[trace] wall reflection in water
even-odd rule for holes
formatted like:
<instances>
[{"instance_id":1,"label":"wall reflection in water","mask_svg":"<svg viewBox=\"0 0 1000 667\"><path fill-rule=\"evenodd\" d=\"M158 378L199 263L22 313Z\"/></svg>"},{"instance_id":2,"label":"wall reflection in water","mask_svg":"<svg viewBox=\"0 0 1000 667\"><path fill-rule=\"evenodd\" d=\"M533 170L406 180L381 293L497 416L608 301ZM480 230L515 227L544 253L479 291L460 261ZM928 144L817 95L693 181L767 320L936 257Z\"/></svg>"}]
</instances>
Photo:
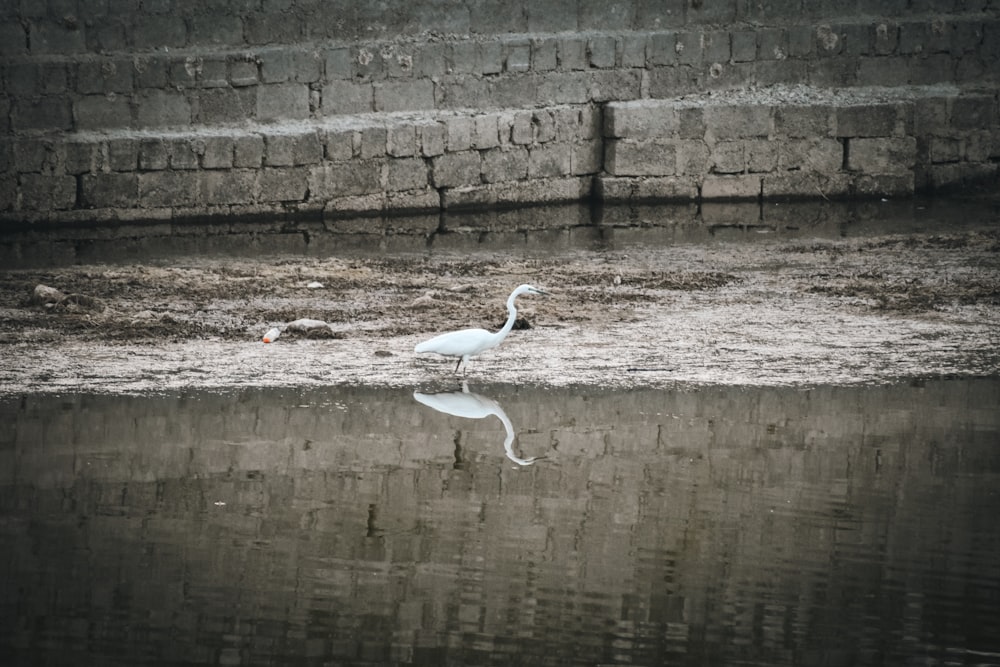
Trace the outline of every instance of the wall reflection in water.
<instances>
[{"instance_id":1,"label":"wall reflection in water","mask_svg":"<svg viewBox=\"0 0 1000 667\"><path fill-rule=\"evenodd\" d=\"M605 393L596 389L479 387L436 400L463 401L481 391L480 413L500 419L472 418L431 410L405 389L272 390L137 397L37 396L0 401L0 662L7 664L560 664L804 664L1000 663L1000 527L1000 381L953 380L892 387L834 388L709 388Z\"/></svg>"}]
</instances>

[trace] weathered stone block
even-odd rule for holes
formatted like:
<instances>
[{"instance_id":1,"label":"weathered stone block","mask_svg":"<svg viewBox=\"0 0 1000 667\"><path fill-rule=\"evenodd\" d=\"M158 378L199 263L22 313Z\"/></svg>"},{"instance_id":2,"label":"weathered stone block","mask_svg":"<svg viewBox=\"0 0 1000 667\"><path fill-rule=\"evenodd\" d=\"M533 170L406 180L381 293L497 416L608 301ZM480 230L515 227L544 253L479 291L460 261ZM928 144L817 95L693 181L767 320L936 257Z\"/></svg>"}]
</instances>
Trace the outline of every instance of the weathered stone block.
<instances>
[{"instance_id":1,"label":"weathered stone block","mask_svg":"<svg viewBox=\"0 0 1000 667\"><path fill-rule=\"evenodd\" d=\"M648 36L644 34L627 34L617 38L616 50L620 55L620 62L622 67L629 68L642 68L646 66L646 45L648 40Z\"/></svg>"},{"instance_id":2,"label":"weathered stone block","mask_svg":"<svg viewBox=\"0 0 1000 667\"><path fill-rule=\"evenodd\" d=\"M481 169L483 180L488 183L519 180L524 179L528 174L528 150L518 145L504 148L496 148L482 152L482 158Z\"/></svg>"},{"instance_id":3,"label":"weathered stone block","mask_svg":"<svg viewBox=\"0 0 1000 667\"><path fill-rule=\"evenodd\" d=\"M371 112L374 108L374 91L372 83L345 81L332 81L324 86L322 92L322 110L325 115L342 115Z\"/></svg>"},{"instance_id":4,"label":"weathered stone block","mask_svg":"<svg viewBox=\"0 0 1000 667\"><path fill-rule=\"evenodd\" d=\"M99 171L101 160L97 142L72 142L65 145L65 160L64 167L67 174L80 174ZM7 171L7 165L0 164L0 172Z\"/></svg>"},{"instance_id":5,"label":"weathered stone block","mask_svg":"<svg viewBox=\"0 0 1000 667\"><path fill-rule=\"evenodd\" d=\"M505 44L498 41L479 42L477 52L478 72L484 75L489 75L498 74L503 71L505 62Z\"/></svg>"},{"instance_id":6,"label":"weathered stone block","mask_svg":"<svg viewBox=\"0 0 1000 667\"><path fill-rule=\"evenodd\" d=\"M230 169L205 172L202 177L204 192L203 198L206 205L230 205L249 204L254 201L256 193L256 172L252 170Z\"/></svg>"},{"instance_id":7,"label":"weathered stone block","mask_svg":"<svg viewBox=\"0 0 1000 667\"><path fill-rule=\"evenodd\" d=\"M707 175L702 184L701 193L702 199L758 199L761 194L761 176L750 174L728 176L714 175Z\"/></svg>"},{"instance_id":8,"label":"weathered stone block","mask_svg":"<svg viewBox=\"0 0 1000 667\"><path fill-rule=\"evenodd\" d=\"M929 97L915 100L914 105L914 133L918 136L927 136L940 132L942 128L949 127L949 97Z\"/></svg>"},{"instance_id":9,"label":"weathered stone block","mask_svg":"<svg viewBox=\"0 0 1000 667\"><path fill-rule=\"evenodd\" d=\"M292 167L290 168L266 168L261 170L259 174L259 186L258 201L263 202L299 202L303 201L308 190L308 172L306 167Z\"/></svg>"},{"instance_id":10,"label":"weathered stone block","mask_svg":"<svg viewBox=\"0 0 1000 667\"><path fill-rule=\"evenodd\" d=\"M769 172L777 168L779 153L779 144L773 141L764 139L750 139L745 142L745 154L747 171L752 173Z\"/></svg>"},{"instance_id":11,"label":"weathered stone block","mask_svg":"<svg viewBox=\"0 0 1000 667\"><path fill-rule=\"evenodd\" d=\"M229 72L228 76L230 83L235 87L257 86L260 82L260 77L259 64L255 58L246 58L241 57L232 59L228 63Z\"/></svg>"},{"instance_id":12,"label":"weathered stone block","mask_svg":"<svg viewBox=\"0 0 1000 667\"><path fill-rule=\"evenodd\" d=\"M75 176L63 176L51 174L20 174L19 179L19 186L21 209L33 211L64 210L73 208L76 204L77 190L77 181Z\"/></svg>"},{"instance_id":13,"label":"weathered stone block","mask_svg":"<svg viewBox=\"0 0 1000 667\"><path fill-rule=\"evenodd\" d=\"M581 37L565 37L559 39L558 48L558 52L559 68L564 71L571 70L583 70L588 68L588 62L586 48L586 39Z\"/></svg>"},{"instance_id":14,"label":"weathered stone block","mask_svg":"<svg viewBox=\"0 0 1000 667\"><path fill-rule=\"evenodd\" d=\"M574 175L595 174L601 171L603 160L603 144L599 141L589 141L572 144L571 161L571 173Z\"/></svg>"},{"instance_id":15,"label":"weathered stone block","mask_svg":"<svg viewBox=\"0 0 1000 667\"><path fill-rule=\"evenodd\" d=\"M26 55L28 51L27 42L27 33L25 27L18 22L12 21L5 21L0 24L0 56L11 56Z\"/></svg>"},{"instance_id":16,"label":"weathered stone block","mask_svg":"<svg viewBox=\"0 0 1000 667\"><path fill-rule=\"evenodd\" d=\"M348 196L366 195L382 192L382 160L363 160L344 163L329 163L312 168L309 178L310 192L314 198L324 199Z\"/></svg>"},{"instance_id":17,"label":"weathered stone block","mask_svg":"<svg viewBox=\"0 0 1000 667\"><path fill-rule=\"evenodd\" d=\"M677 33L675 37L676 41L675 48L677 63L681 65L697 66L702 64L703 60L703 33L699 30L686 30Z\"/></svg>"},{"instance_id":18,"label":"weathered stone block","mask_svg":"<svg viewBox=\"0 0 1000 667\"><path fill-rule=\"evenodd\" d=\"M138 92L135 96L137 126L141 128L150 128L174 126L188 126L192 120L190 103L183 93L178 92L152 89L146 89Z\"/></svg>"},{"instance_id":19,"label":"weathered stone block","mask_svg":"<svg viewBox=\"0 0 1000 667\"><path fill-rule=\"evenodd\" d=\"M445 119L445 124L447 136L447 151L454 152L467 150L472 147L475 128L475 122L471 117L461 116L454 116Z\"/></svg>"},{"instance_id":20,"label":"weathered stone block","mask_svg":"<svg viewBox=\"0 0 1000 667\"><path fill-rule=\"evenodd\" d=\"M107 145L107 162L108 168L112 171L130 172L136 170L138 162L139 143L136 139L128 137L118 138L109 139Z\"/></svg>"},{"instance_id":21,"label":"weathered stone block","mask_svg":"<svg viewBox=\"0 0 1000 667\"><path fill-rule=\"evenodd\" d=\"M433 159L432 168L432 177L433 185L438 188L477 184L481 182L481 159L478 151L463 151L461 152L450 152Z\"/></svg>"},{"instance_id":22,"label":"weathered stone block","mask_svg":"<svg viewBox=\"0 0 1000 667\"><path fill-rule=\"evenodd\" d=\"M419 129L419 138L421 150L421 154L426 157L433 157L444 154L447 136L445 124L440 122L436 122L428 125L421 125Z\"/></svg>"},{"instance_id":23,"label":"weathered stone block","mask_svg":"<svg viewBox=\"0 0 1000 667\"><path fill-rule=\"evenodd\" d=\"M20 99L15 99L12 109L12 117L11 124L15 131L20 130L68 130L72 128L73 122L70 100L54 96L43 96L38 98Z\"/></svg>"},{"instance_id":24,"label":"weathered stone block","mask_svg":"<svg viewBox=\"0 0 1000 667\"><path fill-rule=\"evenodd\" d=\"M131 110L128 98L114 95L90 95L78 99L74 104L74 109L77 129L86 130L109 128L127 128L131 126Z\"/></svg>"},{"instance_id":25,"label":"weathered stone block","mask_svg":"<svg viewBox=\"0 0 1000 667\"><path fill-rule=\"evenodd\" d=\"M746 167L745 144L741 141L728 141L716 143L711 149L710 156L712 172L720 174L733 174L742 173Z\"/></svg>"},{"instance_id":26,"label":"weathered stone block","mask_svg":"<svg viewBox=\"0 0 1000 667\"><path fill-rule=\"evenodd\" d=\"M474 117L474 126L473 147L480 149L486 149L495 147L499 145L498 117L494 114L482 114Z\"/></svg>"},{"instance_id":27,"label":"weathered stone block","mask_svg":"<svg viewBox=\"0 0 1000 667\"><path fill-rule=\"evenodd\" d=\"M230 169L233 165L234 147L232 137L226 136L212 136L204 138L204 152L202 158L202 166L207 169Z\"/></svg>"},{"instance_id":28,"label":"weathered stone block","mask_svg":"<svg viewBox=\"0 0 1000 667\"><path fill-rule=\"evenodd\" d=\"M91 60L81 61L76 68L76 92L86 94L123 93L131 92L133 88L133 70L132 63L128 61L106 59L108 60Z\"/></svg>"},{"instance_id":29,"label":"weathered stone block","mask_svg":"<svg viewBox=\"0 0 1000 667\"><path fill-rule=\"evenodd\" d=\"M78 24L62 20L56 21L38 20L32 22L30 32L30 49L33 54L71 54L84 52L86 49L84 32Z\"/></svg>"},{"instance_id":30,"label":"weathered stone block","mask_svg":"<svg viewBox=\"0 0 1000 667\"><path fill-rule=\"evenodd\" d=\"M951 124L955 129L968 131L989 128L996 128L998 124L997 106L993 96L985 95L961 95L953 100L951 112Z\"/></svg>"},{"instance_id":31,"label":"weathered stone block","mask_svg":"<svg viewBox=\"0 0 1000 667\"><path fill-rule=\"evenodd\" d=\"M963 143L960 139L953 137L931 137L928 142L928 157L931 163L940 163L957 162L961 160L963 156Z\"/></svg>"},{"instance_id":32,"label":"weathered stone block","mask_svg":"<svg viewBox=\"0 0 1000 667\"><path fill-rule=\"evenodd\" d=\"M848 140L847 153L847 170L878 174L887 174L898 173L912 169L916 162L916 140L912 137L895 137L891 138L853 138Z\"/></svg>"},{"instance_id":33,"label":"weathered stone block","mask_svg":"<svg viewBox=\"0 0 1000 667\"><path fill-rule=\"evenodd\" d=\"M189 30L188 42L198 44L227 45L237 46L243 44L243 24L241 16L234 14L217 12L209 10L204 13L196 13L191 15L187 22Z\"/></svg>"},{"instance_id":34,"label":"weathered stone block","mask_svg":"<svg viewBox=\"0 0 1000 667\"><path fill-rule=\"evenodd\" d=\"M570 104L582 104L590 101L590 88L591 80L588 72L577 72L551 72L539 75L537 82L537 100L539 104L547 105Z\"/></svg>"},{"instance_id":35,"label":"weathered stone block","mask_svg":"<svg viewBox=\"0 0 1000 667\"><path fill-rule=\"evenodd\" d=\"M180 139L170 139L166 141L168 151L170 155L170 167L173 169L197 169L199 166L199 150L201 146L198 142L192 139L182 138Z\"/></svg>"},{"instance_id":36,"label":"weathered stone block","mask_svg":"<svg viewBox=\"0 0 1000 667\"><path fill-rule=\"evenodd\" d=\"M668 103L645 101L641 102L611 102L605 106L604 125L604 134L608 137L642 140L647 139L665 139L673 137L679 128L679 120L676 108Z\"/></svg>"},{"instance_id":37,"label":"weathered stone block","mask_svg":"<svg viewBox=\"0 0 1000 667\"><path fill-rule=\"evenodd\" d=\"M663 200L696 200L699 194L697 185L689 178L672 176L652 177L623 177L601 176L595 179L595 196L600 200L607 202L633 202Z\"/></svg>"},{"instance_id":38,"label":"weathered stone block","mask_svg":"<svg viewBox=\"0 0 1000 667\"><path fill-rule=\"evenodd\" d=\"M88 208L131 208L138 205L138 177L136 173L99 173L81 175L81 206Z\"/></svg>"},{"instance_id":39,"label":"weathered stone block","mask_svg":"<svg viewBox=\"0 0 1000 667\"><path fill-rule=\"evenodd\" d=\"M307 84L290 83L259 85L256 90L256 119L260 121L271 121L281 119L301 119L308 118L310 110L309 101L309 88Z\"/></svg>"},{"instance_id":40,"label":"weathered stone block","mask_svg":"<svg viewBox=\"0 0 1000 667\"><path fill-rule=\"evenodd\" d=\"M732 58L734 62L749 62L755 60L757 53L757 36L755 31L734 31L731 35L731 48Z\"/></svg>"},{"instance_id":41,"label":"weathered stone block","mask_svg":"<svg viewBox=\"0 0 1000 667\"><path fill-rule=\"evenodd\" d=\"M531 66L531 48L529 43L513 43L507 45L507 52L505 62L505 69L509 72L526 72L530 70Z\"/></svg>"},{"instance_id":42,"label":"weathered stone block","mask_svg":"<svg viewBox=\"0 0 1000 667\"><path fill-rule=\"evenodd\" d=\"M551 143L543 145L535 146L529 148L528 171L529 178L541 178L567 176L572 172L572 149L569 144Z\"/></svg>"},{"instance_id":43,"label":"weathered stone block","mask_svg":"<svg viewBox=\"0 0 1000 667\"><path fill-rule=\"evenodd\" d=\"M790 137L821 137L833 135L834 115L832 108L822 105L810 105L806 106L788 105L775 108L775 133Z\"/></svg>"},{"instance_id":44,"label":"weathered stone block","mask_svg":"<svg viewBox=\"0 0 1000 667\"><path fill-rule=\"evenodd\" d=\"M228 60L219 57L204 59L202 62L202 66L198 76L198 84L204 88L220 88L229 86L228 75Z\"/></svg>"},{"instance_id":45,"label":"weathered stone block","mask_svg":"<svg viewBox=\"0 0 1000 667\"><path fill-rule=\"evenodd\" d=\"M352 60L350 51L347 47L328 49L323 53L325 80L329 81L338 80L349 80L352 76Z\"/></svg>"},{"instance_id":46,"label":"weathered stone block","mask_svg":"<svg viewBox=\"0 0 1000 667\"><path fill-rule=\"evenodd\" d=\"M253 89L213 88L193 91L190 94L193 106L193 118L199 124L209 125L221 123L235 123L244 122L253 116L256 105L256 99Z\"/></svg>"},{"instance_id":47,"label":"weathered stone block","mask_svg":"<svg viewBox=\"0 0 1000 667\"><path fill-rule=\"evenodd\" d=\"M388 137L388 131L386 127L382 126L369 126L361 129L360 155L362 159L368 159L382 157L386 154L386 149Z\"/></svg>"},{"instance_id":48,"label":"weathered stone block","mask_svg":"<svg viewBox=\"0 0 1000 667\"><path fill-rule=\"evenodd\" d=\"M264 49L257 51L257 57L260 67L260 78L262 83L281 83L294 79L294 65L293 54L288 48L274 48Z\"/></svg>"},{"instance_id":49,"label":"weathered stone block","mask_svg":"<svg viewBox=\"0 0 1000 667\"><path fill-rule=\"evenodd\" d=\"M4 171L0 171L0 211L8 211L14 209L17 199L17 179L15 174Z\"/></svg>"},{"instance_id":50,"label":"weathered stone block","mask_svg":"<svg viewBox=\"0 0 1000 667\"><path fill-rule=\"evenodd\" d=\"M57 152L53 143L45 140L33 138L20 138L14 141L12 159L14 167L13 171L22 172L55 171L57 167Z\"/></svg>"},{"instance_id":51,"label":"weathered stone block","mask_svg":"<svg viewBox=\"0 0 1000 667\"><path fill-rule=\"evenodd\" d=\"M336 162L350 160L355 154L355 148L360 148L361 132L354 129L332 128L320 131L321 142L324 148L325 159Z\"/></svg>"},{"instance_id":52,"label":"weathered stone block","mask_svg":"<svg viewBox=\"0 0 1000 667\"><path fill-rule=\"evenodd\" d=\"M514 144L521 145L530 144L533 140L533 133L532 112L520 111L514 114L511 125L510 142Z\"/></svg>"},{"instance_id":53,"label":"weathered stone block","mask_svg":"<svg viewBox=\"0 0 1000 667\"><path fill-rule=\"evenodd\" d=\"M674 146L670 143L662 143L655 141L612 140L607 143L605 155L605 169L609 174L619 176L661 176L674 175L676 170L676 152Z\"/></svg>"},{"instance_id":54,"label":"weathered stone block","mask_svg":"<svg viewBox=\"0 0 1000 667\"><path fill-rule=\"evenodd\" d=\"M433 42L420 45L413 57L413 76L419 79L433 79L444 75L447 67L446 58L446 45L439 42Z\"/></svg>"},{"instance_id":55,"label":"weathered stone block","mask_svg":"<svg viewBox=\"0 0 1000 667\"><path fill-rule=\"evenodd\" d=\"M428 166L423 158L415 157L392 159L388 161L387 170L387 190L392 191L399 191L423 189L428 186Z\"/></svg>"},{"instance_id":56,"label":"weathered stone block","mask_svg":"<svg viewBox=\"0 0 1000 667\"><path fill-rule=\"evenodd\" d=\"M738 139L770 135L773 131L772 112L770 106L751 104L736 104L732 105L706 107L703 112L706 128L706 138L712 140Z\"/></svg>"},{"instance_id":57,"label":"weathered stone block","mask_svg":"<svg viewBox=\"0 0 1000 667\"><path fill-rule=\"evenodd\" d=\"M419 80L392 81L374 84L374 110L390 112L416 110L427 110L435 108L434 83L428 79L417 79Z\"/></svg>"},{"instance_id":58,"label":"weathered stone block","mask_svg":"<svg viewBox=\"0 0 1000 667\"><path fill-rule=\"evenodd\" d=\"M836 137L887 137L892 136L896 133L898 112L896 105L887 104L846 106L836 109Z\"/></svg>"},{"instance_id":59,"label":"weathered stone block","mask_svg":"<svg viewBox=\"0 0 1000 667\"><path fill-rule=\"evenodd\" d=\"M550 71L556 69L558 64L557 54L558 52L558 41L550 38L544 39L536 39L531 41L531 69L537 72Z\"/></svg>"},{"instance_id":60,"label":"weathered stone block","mask_svg":"<svg viewBox=\"0 0 1000 667\"><path fill-rule=\"evenodd\" d=\"M677 63L676 36L675 32L656 32L649 36L646 47L647 65L652 67L667 66L675 65Z\"/></svg>"},{"instance_id":61,"label":"weathered stone block","mask_svg":"<svg viewBox=\"0 0 1000 667\"><path fill-rule=\"evenodd\" d=\"M710 166L710 153L708 145L704 141L694 140L690 141L680 141L673 143L676 155L676 174L681 175L691 175L699 177L709 172Z\"/></svg>"},{"instance_id":62,"label":"weathered stone block","mask_svg":"<svg viewBox=\"0 0 1000 667\"><path fill-rule=\"evenodd\" d=\"M196 171L158 171L138 173L138 185L140 205L144 208L170 208L180 206L193 206L201 203L201 192L202 182L201 173Z\"/></svg>"},{"instance_id":63,"label":"weathered stone block","mask_svg":"<svg viewBox=\"0 0 1000 667\"><path fill-rule=\"evenodd\" d=\"M158 55L143 55L137 56L133 59L134 83L137 88L163 88L167 86L169 81L168 62L165 57Z\"/></svg>"},{"instance_id":64,"label":"weathered stone block","mask_svg":"<svg viewBox=\"0 0 1000 667\"><path fill-rule=\"evenodd\" d=\"M169 152L166 144L162 139L154 138L141 140L139 146L139 168L145 171L166 169L169 165Z\"/></svg>"},{"instance_id":65,"label":"weathered stone block","mask_svg":"<svg viewBox=\"0 0 1000 667\"><path fill-rule=\"evenodd\" d=\"M785 170L801 170L828 173L838 172L843 166L843 145L837 139L799 139L780 142L779 146L778 167Z\"/></svg>"},{"instance_id":66,"label":"weathered stone block","mask_svg":"<svg viewBox=\"0 0 1000 667\"><path fill-rule=\"evenodd\" d=\"M440 207L440 195L437 190L429 188L422 190L414 190L398 192L388 192L386 197L385 210L400 213L405 212L409 213L416 212L438 211ZM439 214L433 216L409 217L392 220L392 228L397 233L428 233L437 229L440 222Z\"/></svg>"},{"instance_id":67,"label":"weathered stone block","mask_svg":"<svg viewBox=\"0 0 1000 667\"><path fill-rule=\"evenodd\" d=\"M611 68L615 66L616 62L616 40L614 36L608 35L592 36L587 45L590 66L598 68Z\"/></svg>"},{"instance_id":68,"label":"weathered stone block","mask_svg":"<svg viewBox=\"0 0 1000 667\"><path fill-rule=\"evenodd\" d=\"M386 152L390 155L396 157L405 157L417 155L419 150L417 134L415 126L408 124L392 125L387 128L387 139Z\"/></svg>"},{"instance_id":69,"label":"weathered stone block","mask_svg":"<svg viewBox=\"0 0 1000 667\"><path fill-rule=\"evenodd\" d=\"M265 135L265 150L264 165L269 166L294 166L319 163L323 158L323 148L318 135L314 130L295 133L282 133Z\"/></svg>"},{"instance_id":70,"label":"weathered stone block","mask_svg":"<svg viewBox=\"0 0 1000 667\"><path fill-rule=\"evenodd\" d=\"M264 151L264 140L262 136L258 135L243 135L234 138L234 149L233 166L239 168L255 168L260 167L263 161Z\"/></svg>"}]
</instances>

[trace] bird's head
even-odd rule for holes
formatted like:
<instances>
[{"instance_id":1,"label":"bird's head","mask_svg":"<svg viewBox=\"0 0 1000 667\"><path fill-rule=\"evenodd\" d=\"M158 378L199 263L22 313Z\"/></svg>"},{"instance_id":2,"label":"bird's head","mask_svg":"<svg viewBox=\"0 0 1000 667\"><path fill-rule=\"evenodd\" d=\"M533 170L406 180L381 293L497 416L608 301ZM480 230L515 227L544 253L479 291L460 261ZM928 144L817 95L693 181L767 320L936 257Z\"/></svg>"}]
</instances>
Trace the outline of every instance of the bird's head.
<instances>
[{"instance_id":1,"label":"bird's head","mask_svg":"<svg viewBox=\"0 0 1000 667\"><path fill-rule=\"evenodd\" d=\"M549 295L549 292L535 286L528 284L524 284L515 289L515 295L524 294Z\"/></svg>"}]
</instances>

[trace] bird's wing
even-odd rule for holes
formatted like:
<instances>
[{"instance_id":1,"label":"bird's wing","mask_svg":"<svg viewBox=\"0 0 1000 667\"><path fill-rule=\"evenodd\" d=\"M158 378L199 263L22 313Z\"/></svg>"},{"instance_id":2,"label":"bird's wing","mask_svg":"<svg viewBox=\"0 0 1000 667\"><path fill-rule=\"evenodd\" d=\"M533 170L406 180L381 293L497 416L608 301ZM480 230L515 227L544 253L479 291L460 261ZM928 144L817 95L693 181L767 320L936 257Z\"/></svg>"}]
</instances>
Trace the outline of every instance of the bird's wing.
<instances>
[{"instance_id":1,"label":"bird's wing","mask_svg":"<svg viewBox=\"0 0 1000 667\"><path fill-rule=\"evenodd\" d=\"M492 336L490 332L483 329L466 329L442 334L420 344L415 347L415 352L432 352L447 356L458 356L473 355L487 348Z\"/></svg>"}]
</instances>

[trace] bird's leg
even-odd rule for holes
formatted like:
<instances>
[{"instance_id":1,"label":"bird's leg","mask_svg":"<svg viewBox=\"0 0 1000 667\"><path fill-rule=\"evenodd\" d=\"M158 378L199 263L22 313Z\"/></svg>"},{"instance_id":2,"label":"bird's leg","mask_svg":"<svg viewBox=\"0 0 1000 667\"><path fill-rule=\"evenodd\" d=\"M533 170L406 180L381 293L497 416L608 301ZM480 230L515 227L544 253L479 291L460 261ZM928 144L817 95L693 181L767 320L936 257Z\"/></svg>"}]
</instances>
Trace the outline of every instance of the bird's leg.
<instances>
[{"instance_id":1,"label":"bird's leg","mask_svg":"<svg viewBox=\"0 0 1000 667\"><path fill-rule=\"evenodd\" d=\"M457 365L456 363L455 374L459 373L458 372L458 371L463 359L460 356Z\"/></svg>"}]
</instances>

